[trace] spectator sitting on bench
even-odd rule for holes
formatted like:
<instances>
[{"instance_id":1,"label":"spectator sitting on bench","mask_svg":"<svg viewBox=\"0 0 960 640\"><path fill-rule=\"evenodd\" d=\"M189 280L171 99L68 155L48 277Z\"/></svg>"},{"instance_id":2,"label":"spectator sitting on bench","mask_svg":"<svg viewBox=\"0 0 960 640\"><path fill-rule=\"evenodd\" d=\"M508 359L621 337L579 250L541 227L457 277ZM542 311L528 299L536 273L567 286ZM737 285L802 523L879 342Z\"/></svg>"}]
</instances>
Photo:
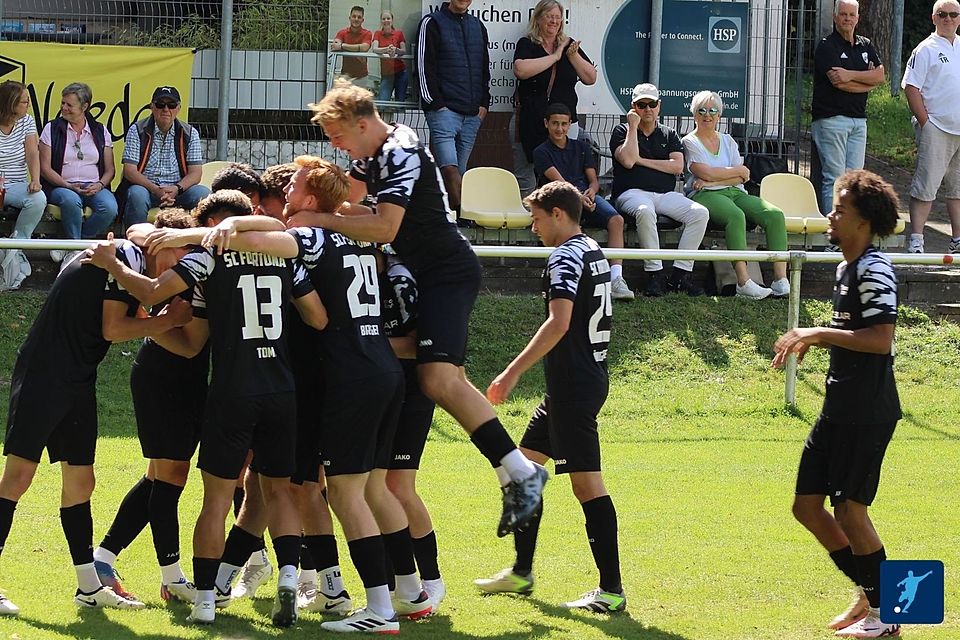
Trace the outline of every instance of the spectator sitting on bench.
<instances>
[{"instance_id":1,"label":"spectator sitting on bench","mask_svg":"<svg viewBox=\"0 0 960 640\"><path fill-rule=\"evenodd\" d=\"M598 195L599 185L594 154L589 144L579 139L569 139L567 135L571 122L571 111L565 104L553 103L547 108L544 118L544 124L548 133L548 139L533 150L534 166L538 187L553 181L569 182L580 191L583 203L583 210L580 226L605 229L608 233L607 247L621 249L624 245L624 220L614 207L602 197ZM631 300L635 297L622 276L622 260L611 260L611 298L618 300Z\"/></svg>"},{"instance_id":2,"label":"spectator sitting on bench","mask_svg":"<svg viewBox=\"0 0 960 640\"><path fill-rule=\"evenodd\" d=\"M746 237L747 223L761 226L765 232L767 249L771 251L786 251L787 239L783 212L764 200L748 194L742 185L750 179L750 171L743 163L736 141L728 134L718 132L717 127L723 108L722 100L716 92L702 91L695 95L691 102L691 111L695 119L696 129L683 138L689 172L685 190L692 199L706 207L713 222L724 227L727 249L731 251L747 251ZM733 264L737 277L736 296L759 299L769 296L782 297L789 295L790 286L786 276L786 262L776 262L773 267L775 280L769 289L750 279L745 261L738 261Z\"/></svg>"},{"instance_id":3,"label":"spectator sitting on bench","mask_svg":"<svg viewBox=\"0 0 960 640\"><path fill-rule=\"evenodd\" d=\"M646 83L635 86L632 93L631 109L626 115L627 122L619 124L613 131L610 141L610 150L614 158L612 199L617 211L635 219L641 248L656 250L660 248L657 227L657 214L674 219L684 226L677 249L694 251L700 248L709 217L708 209L676 192L676 178L684 172L683 147L675 130L659 123L660 95L656 86ZM703 291L691 281L693 260L676 260L669 281L665 279L661 260L647 260L644 267L650 277L643 295L658 296L665 294L665 289L697 295Z\"/></svg>"}]
</instances>

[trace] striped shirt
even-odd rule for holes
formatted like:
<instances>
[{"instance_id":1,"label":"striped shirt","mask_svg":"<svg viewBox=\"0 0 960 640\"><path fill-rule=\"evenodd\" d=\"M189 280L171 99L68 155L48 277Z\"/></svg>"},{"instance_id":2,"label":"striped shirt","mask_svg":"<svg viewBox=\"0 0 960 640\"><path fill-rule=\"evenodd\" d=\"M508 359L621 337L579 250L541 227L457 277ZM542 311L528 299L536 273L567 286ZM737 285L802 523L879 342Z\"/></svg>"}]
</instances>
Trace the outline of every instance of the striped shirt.
<instances>
[{"instance_id":1,"label":"striped shirt","mask_svg":"<svg viewBox=\"0 0 960 640\"><path fill-rule=\"evenodd\" d=\"M143 175L149 180L159 185L170 185L178 183L182 177L177 163L175 145L175 127L172 127L165 135L157 126ZM140 142L136 122L128 130L125 139L125 144L122 163L138 165L140 157ZM201 152L199 135L195 127L187 144L186 159L188 165L198 165L203 164L203 158Z\"/></svg>"},{"instance_id":2,"label":"striped shirt","mask_svg":"<svg viewBox=\"0 0 960 640\"><path fill-rule=\"evenodd\" d=\"M25 149L25 140L32 135L36 139L38 135L35 121L28 113L14 123L12 132L8 135L0 131L0 172L3 176L6 185L17 183L27 182L28 178ZM39 180L39 175L33 178Z\"/></svg>"}]
</instances>

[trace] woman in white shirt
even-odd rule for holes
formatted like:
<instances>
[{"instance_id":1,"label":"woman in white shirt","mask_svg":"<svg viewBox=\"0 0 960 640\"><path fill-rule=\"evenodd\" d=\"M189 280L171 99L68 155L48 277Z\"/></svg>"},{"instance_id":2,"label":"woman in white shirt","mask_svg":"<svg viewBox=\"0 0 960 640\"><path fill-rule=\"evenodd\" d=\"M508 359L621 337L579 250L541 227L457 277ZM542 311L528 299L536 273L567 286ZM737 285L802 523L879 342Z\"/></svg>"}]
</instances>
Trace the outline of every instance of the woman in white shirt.
<instances>
[{"instance_id":1,"label":"woman in white shirt","mask_svg":"<svg viewBox=\"0 0 960 640\"><path fill-rule=\"evenodd\" d=\"M749 169L745 167L736 142L730 135L718 132L717 127L723 108L722 99L715 92L703 91L694 96L691 102L691 111L695 119L696 129L682 139L689 174L684 191L691 199L705 206L709 211L711 221L724 227L728 251L745 251L747 222L760 226L765 230L767 250L786 251L787 239L783 212L769 203L757 197L749 195L742 186L750 177ZM739 261L734 263L738 283L736 288L737 296L761 299L771 294L777 297L788 296L790 289L785 262L774 263L774 281L769 289L750 279L745 262Z\"/></svg>"},{"instance_id":2,"label":"woman in white shirt","mask_svg":"<svg viewBox=\"0 0 960 640\"><path fill-rule=\"evenodd\" d=\"M46 204L46 198L41 189L37 128L33 117L27 114L30 104L29 94L23 83L7 81L0 85L0 173L5 191L4 205L20 209L12 238L29 238L38 224Z\"/></svg>"}]
</instances>

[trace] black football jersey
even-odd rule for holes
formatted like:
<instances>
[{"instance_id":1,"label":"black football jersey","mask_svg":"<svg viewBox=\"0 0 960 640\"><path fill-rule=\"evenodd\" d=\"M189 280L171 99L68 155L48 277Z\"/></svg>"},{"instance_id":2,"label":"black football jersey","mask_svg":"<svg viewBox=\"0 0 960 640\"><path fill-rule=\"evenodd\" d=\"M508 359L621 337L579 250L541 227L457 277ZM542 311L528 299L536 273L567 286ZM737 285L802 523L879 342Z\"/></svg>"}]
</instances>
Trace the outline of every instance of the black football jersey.
<instances>
[{"instance_id":1,"label":"black football jersey","mask_svg":"<svg viewBox=\"0 0 960 640\"><path fill-rule=\"evenodd\" d=\"M65 384L95 384L97 368L109 349L110 343L102 337L103 301L112 300L126 303L128 316L135 316L139 303L108 272L93 265L82 265L78 257L67 264L56 279L20 350L20 354L29 369L42 372L53 380ZM144 263L142 251L131 242L124 240L116 242L116 255L126 266L139 273L144 273Z\"/></svg>"},{"instance_id":2,"label":"black football jersey","mask_svg":"<svg viewBox=\"0 0 960 640\"><path fill-rule=\"evenodd\" d=\"M567 400L593 400L605 397L608 389L608 377L606 360L612 325L612 308L610 267L598 244L586 235L578 234L554 249L549 257L543 277L543 293L549 314L549 301L563 297L572 300L574 304L569 329L560 341L545 357L545 370L547 392L552 398Z\"/></svg>"},{"instance_id":3,"label":"black football jersey","mask_svg":"<svg viewBox=\"0 0 960 640\"><path fill-rule=\"evenodd\" d=\"M208 341L197 355L192 358L185 358L168 351L148 336L143 342L135 360L136 365L148 368L172 379L179 379L197 384L201 383L206 385L209 374L210 342ZM199 284L178 294L179 297L192 304L195 297L202 298L202 285ZM205 305L193 305L195 317L201 317L206 318ZM161 303L154 306L151 312L155 316L165 305Z\"/></svg>"},{"instance_id":4,"label":"black football jersey","mask_svg":"<svg viewBox=\"0 0 960 640\"><path fill-rule=\"evenodd\" d=\"M194 313L207 316L209 323L212 359L211 392L235 396L260 395L292 392L294 388L283 318L284 305L292 296L295 266L293 261L256 252L226 250L221 256L208 249L197 249L185 255L173 269L190 288L203 282L202 296L193 296Z\"/></svg>"},{"instance_id":5,"label":"black football jersey","mask_svg":"<svg viewBox=\"0 0 960 640\"><path fill-rule=\"evenodd\" d=\"M391 125L391 132L373 157L354 161L351 171L352 178L366 182L368 193L379 203L390 203L403 207L405 211L401 225L391 245L412 272L416 273L453 254L471 250L469 244L456 227L440 172L431 154L412 129L404 125Z\"/></svg>"},{"instance_id":6,"label":"black football jersey","mask_svg":"<svg viewBox=\"0 0 960 640\"><path fill-rule=\"evenodd\" d=\"M823 415L832 421L865 424L892 423L901 417L901 409L893 371L894 353L877 354L854 351L831 345L829 370L827 376ZM879 324L896 324L898 299L896 276L888 257L871 245L855 260L850 263L843 262L838 267L833 296L833 312L830 326L842 330L856 330Z\"/></svg>"},{"instance_id":7,"label":"black football jersey","mask_svg":"<svg viewBox=\"0 0 960 640\"><path fill-rule=\"evenodd\" d=\"M309 276L327 311L328 325L319 335L323 362L329 375L341 380L355 380L377 376L386 371L400 371L400 367L384 332L375 248L370 244L357 242L341 234L316 228L302 227L289 230L300 246L298 258L307 269Z\"/></svg>"},{"instance_id":8,"label":"black football jersey","mask_svg":"<svg viewBox=\"0 0 960 640\"><path fill-rule=\"evenodd\" d=\"M407 267L393 257L387 257L387 268L381 276L381 296L384 327L387 337L402 337L408 335L415 329L417 313L418 294L416 281Z\"/></svg>"}]
</instances>

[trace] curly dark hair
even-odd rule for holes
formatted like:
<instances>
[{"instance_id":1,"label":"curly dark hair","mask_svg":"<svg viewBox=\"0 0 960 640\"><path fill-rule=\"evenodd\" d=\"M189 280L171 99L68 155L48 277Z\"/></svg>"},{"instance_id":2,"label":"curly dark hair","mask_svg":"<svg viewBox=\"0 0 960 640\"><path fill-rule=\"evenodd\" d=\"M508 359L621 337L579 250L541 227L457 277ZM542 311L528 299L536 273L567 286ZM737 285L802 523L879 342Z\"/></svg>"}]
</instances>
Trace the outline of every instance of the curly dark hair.
<instances>
[{"instance_id":1,"label":"curly dark hair","mask_svg":"<svg viewBox=\"0 0 960 640\"><path fill-rule=\"evenodd\" d=\"M200 200L193 212L199 226L207 226L207 221L212 218L221 219L233 216L252 215L253 211L253 206L249 198L243 193L237 190L226 189L212 193Z\"/></svg>"},{"instance_id":2,"label":"curly dark hair","mask_svg":"<svg viewBox=\"0 0 960 640\"><path fill-rule=\"evenodd\" d=\"M255 195L262 196L264 192L264 185L259 175L248 165L230 165L218 171L214 176L211 182L211 191L215 192L227 189L237 190L251 197Z\"/></svg>"},{"instance_id":3,"label":"curly dark hair","mask_svg":"<svg viewBox=\"0 0 960 640\"><path fill-rule=\"evenodd\" d=\"M866 170L850 170L836 181L836 191L838 195L844 191L860 217L869 221L872 233L881 237L892 235L899 219L898 212L899 197L893 187L878 175Z\"/></svg>"},{"instance_id":4,"label":"curly dark hair","mask_svg":"<svg viewBox=\"0 0 960 640\"><path fill-rule=\"evenodd\" d=\"M264 187L264 191L260 197L273 197L284 199L286 196L284 191L293 175L300 168L295 163L291 162L268 167L261 176L261 179Z\"/></svg>"},{"instance_id":5,"label":"curly dark hair","mask_svg":"<svg viewBox=\"0 0 960 640\"><path fill-rule=\"evenodd\" d=\"M163 208L157 215L155 222L156 228L170 228L181 229L194 228L198 226L197 218L191 212L181 208Z\"/></svg>"},{"instance_id":6,"label":"curly dark hair","mask_svg":"<svg viewBox=\"0 0 960 640\"><path fill-rule=\"evenodd\" d=\"M572 184L561 181L554 181L546 184L536 190L523 200L524 205L531 208L535 206L547 212L551 212L554 207L561 209L575 222L580 223L582 211L582 198L580 192Z\"/></svg>"}]
</instances>

